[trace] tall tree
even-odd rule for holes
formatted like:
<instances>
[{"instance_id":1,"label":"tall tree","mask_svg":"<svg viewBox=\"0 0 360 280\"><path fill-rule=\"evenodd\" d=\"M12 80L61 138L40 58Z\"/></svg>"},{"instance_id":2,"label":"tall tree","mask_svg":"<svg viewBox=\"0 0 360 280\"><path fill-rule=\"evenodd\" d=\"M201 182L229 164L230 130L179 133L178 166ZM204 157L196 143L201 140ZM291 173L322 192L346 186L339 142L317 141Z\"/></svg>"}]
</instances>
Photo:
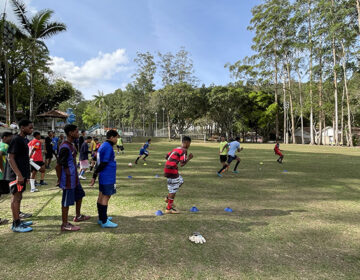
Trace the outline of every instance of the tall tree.
<instances>
[{"instance_id":1,"label":"tall tree","mask_svg":"<svg viewBox=\"0 0 360 280\"><path fill-rule=\"evenodd\" d=\"M23 28L27 33L28 38L31 43L31 48L32 50L31 55L30 80L30 119L34 119L34 99L35 95L34 86L35 82L34 79L36 72L36 50L39 46L47 48L46 47L44 40L66 30L66 26L64 23L56 22L52 22L51 18L54 12L51 10L41 10L28 20L26 13L26 8L24 4L21 0L11 0L14 6L14 10L20 21Z\"/></svg>"}]
</instances>

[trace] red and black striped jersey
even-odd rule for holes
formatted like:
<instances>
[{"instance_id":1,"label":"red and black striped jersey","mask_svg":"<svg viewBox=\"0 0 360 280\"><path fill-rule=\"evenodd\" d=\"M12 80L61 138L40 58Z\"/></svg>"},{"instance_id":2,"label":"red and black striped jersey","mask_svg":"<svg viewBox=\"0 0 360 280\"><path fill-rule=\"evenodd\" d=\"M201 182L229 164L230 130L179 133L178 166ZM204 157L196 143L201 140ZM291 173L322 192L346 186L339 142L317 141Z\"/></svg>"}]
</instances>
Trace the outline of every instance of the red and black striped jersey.
<instances>
[{"instance_id":1,"label":"red and black striped jersey","mask_svg":"<svg viewBox=\"0 0 360 280\"><path fill-rule=\"evenodd\" d=\"M174 149L169 153L167 154L166 159L167 159L164 170L164 176L168 178L175 178L179 177L178 168L178 163L180 162L185 163L187 159L187 150L180 147Z\"/></svg>"}]
</instances>

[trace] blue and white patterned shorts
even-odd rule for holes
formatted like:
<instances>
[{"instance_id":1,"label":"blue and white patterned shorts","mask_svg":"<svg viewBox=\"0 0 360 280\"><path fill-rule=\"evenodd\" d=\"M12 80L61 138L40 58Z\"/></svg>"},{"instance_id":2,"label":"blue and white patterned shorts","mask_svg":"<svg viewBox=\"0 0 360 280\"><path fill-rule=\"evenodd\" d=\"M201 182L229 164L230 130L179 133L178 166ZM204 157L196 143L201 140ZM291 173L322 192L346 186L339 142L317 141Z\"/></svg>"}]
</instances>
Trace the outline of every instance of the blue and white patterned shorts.
<instances>
[{"instance_id":1,"label":"blue and white patterned shorts","mask_svg":"<svg viewBox=\"0 0 360 280\"><path fill-rule=\"evenodd\" d=\"M168 186L168 190L170 194L176 193L184 182L183 178L179 174L179 177L177 178L168 178L167 181Z\"/></svg>"}]
</instances>

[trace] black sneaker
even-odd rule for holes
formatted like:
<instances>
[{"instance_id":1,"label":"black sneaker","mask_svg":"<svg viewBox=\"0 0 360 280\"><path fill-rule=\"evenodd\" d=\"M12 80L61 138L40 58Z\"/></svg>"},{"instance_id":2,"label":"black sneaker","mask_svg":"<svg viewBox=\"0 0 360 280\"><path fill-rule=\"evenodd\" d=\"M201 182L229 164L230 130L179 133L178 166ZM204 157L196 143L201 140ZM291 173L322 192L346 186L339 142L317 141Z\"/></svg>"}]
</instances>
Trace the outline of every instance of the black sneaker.
<instances>
[{"instance_id":1,"label":"black sneaker","mask_svg":"<svg viewBox=\"0 0 360 280\"><path fill-rule=\"evenodd\" d=\"M48 185L45 181L41 182L40 183L41 186Z\"/></svg>"},{"instance_id":2,"label":"black sneaker","mask_svg":"<svg viewBox=\"0 0 360 280\"><path fill-rule=\"evenodd\" d=\"M29 213L25 213L21 212L19 214L19 218L24 219L28 218L32 216L33 215Z\"/></svg>"}]
</instances>

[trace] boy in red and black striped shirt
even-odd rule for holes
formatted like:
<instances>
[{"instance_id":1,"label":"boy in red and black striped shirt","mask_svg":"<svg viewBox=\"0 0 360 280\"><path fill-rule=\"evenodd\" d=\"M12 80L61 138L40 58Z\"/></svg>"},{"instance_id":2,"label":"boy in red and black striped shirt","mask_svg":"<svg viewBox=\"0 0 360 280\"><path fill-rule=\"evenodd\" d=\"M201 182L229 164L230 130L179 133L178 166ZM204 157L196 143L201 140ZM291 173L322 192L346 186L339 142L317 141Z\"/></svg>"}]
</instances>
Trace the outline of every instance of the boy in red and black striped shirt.
<instances>
[{"instance_id":1,"label":"boy in red and black striped shirt","mask_svg":"<svg viewBox=\"0 0 360 280\"><path fill-rule=\"evenodd\" d=\"M182 177L178 171L178 164L180 161L180 165L183 166L190 161L194 156L190 153L187 157L187 151L190 146L191 142L191 138L185 135L182 140L182 146L174 149L169 153L167 154L166 159L167 159L164 170L164 176L167 177L168 192L168 196L165 198L165 202L168 203L165 213L170 214L176 214L180 212L175 209L174 201L176 193L181 186L184 182Z\"/></svg>"}]
</instances>

